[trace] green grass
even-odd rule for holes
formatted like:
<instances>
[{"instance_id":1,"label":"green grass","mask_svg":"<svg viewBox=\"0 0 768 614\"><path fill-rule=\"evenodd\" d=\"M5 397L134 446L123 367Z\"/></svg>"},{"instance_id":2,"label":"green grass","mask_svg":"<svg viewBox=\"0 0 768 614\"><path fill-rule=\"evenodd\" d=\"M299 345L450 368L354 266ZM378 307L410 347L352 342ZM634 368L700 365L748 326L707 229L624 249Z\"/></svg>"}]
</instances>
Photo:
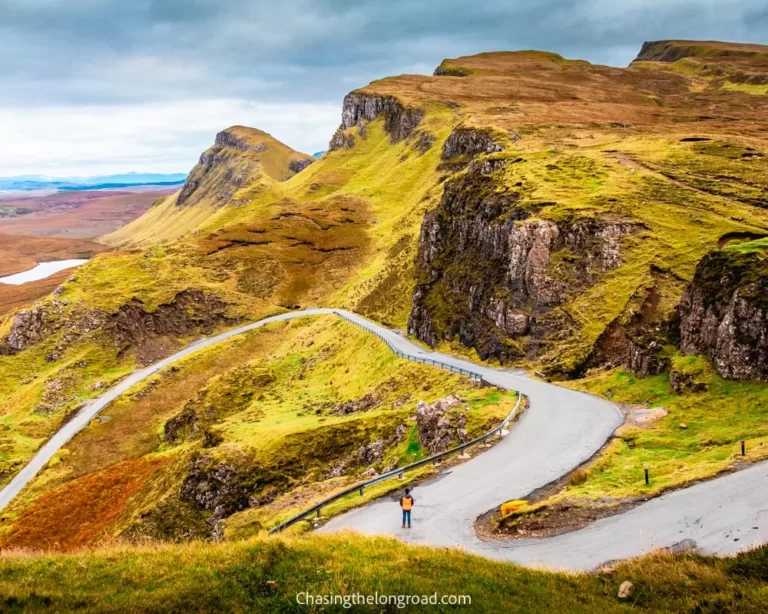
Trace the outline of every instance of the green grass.
<instances>
[{"instance_id":1,"label":"green grass","mask_svg":"<svg viewBox=\"0 0 768 614\"><path fill-rule=\"evenodd\" d=\"M555 497L583 498L595 500L605 497L625 497L656 494L697 480L711 477L741 461L753 462L768 457L768 389L764 384L727 381L716 375L706 359L693 356L675 356L672 368L706 385L708 389L702 392L678 395L672 390L666 373L658 376L639 378L621 369L572 383L574 387L604 396L617 403L665 408L669 413L651 426L624 426L599 459L586 470L587 481L579 486L569 486ZM746 441L747 458L740 457L740 443ZM649 487L645 485L643 471L649 469L651 478Z\"/></svg>"},{"instance_id":2,"label":"green grass","mask_svg":"<svg viewBox=\"0 0 768 614\"><path fill-rule=\"evenodd\" d=\"M103 474L135 459L172 458L161 474L153 475L116 519L95 536L100 540L120 535L142 516L175 499L193 454L205 455L214 463L226 464L247 476L254 472L260 476L253 493L269 501L231 516L232 535L242 538L280 521L325 495L362 479L367 467L356 463L358 447L379 440L388 441L383 459L373 465L377 471L411 462L422 455L412 419L418 401L430 403L449 394L459 394L465 401L457 411L465 412L467 434L473 438L498 424L514 406L517 394L473 385L464 377L395 356L383 342L363 330L332 315L272 324L196 353L130 390L103 412L109 422L96 421L70 442L5 512L1 533L13 544L19 541L14 535L67 498L74 487L80 497L91 476ZM352 497L328 508L327 514L337 513L397 487L397 480L368 490L365 498ZM192 411L196 422L170 442L164 436L165 426L184 411ZM333 412L334 408L371 398L370 407L347 414ZM329 470L341 461L350 463L343 478L328 479ZM394 442L395 430L404 424L406 435ZM409 476L409 480L428 474L430 469ZM217 441L213 447L204 443L210 435ZM25 539L24 544L35 546L34 538Z\"/></svg>"},{"instance_id":3,"label":"green grass","mask_svg":"<svg viewBox=\"0 0 768 614\"><path fill-rule=\"evenodd\" d=\"M429 611L602 613L641 612L697 613L736 612L747 614L763 612L766 597L766 548L728 560L693 556L653 556L616 566L616 572L610 575L566 574L526 569L469 555L457 550L438 550L405 545L395 540L346 534L328 537L258 539L228 544L120 548L69 555L6 555L0 558L0 607L5 613L69 611L96 612L255 612ZM355 595L467 595L472 603L464 607L448 606L387 607L299 606L297 594L348 596ZM627 579L635 585L631 599L621 602L616 596L620 584Z\"/></svg>"}]
</instances>

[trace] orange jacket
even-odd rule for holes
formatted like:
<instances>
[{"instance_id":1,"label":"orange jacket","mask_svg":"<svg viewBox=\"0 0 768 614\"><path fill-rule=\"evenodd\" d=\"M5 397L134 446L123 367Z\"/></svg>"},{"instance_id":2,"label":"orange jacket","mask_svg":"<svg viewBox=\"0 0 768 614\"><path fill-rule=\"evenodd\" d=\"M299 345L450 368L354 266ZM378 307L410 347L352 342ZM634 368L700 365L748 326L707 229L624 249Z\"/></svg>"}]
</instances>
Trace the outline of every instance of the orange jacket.
<instances>
[{"instance_id":1,"label":"orange jacket","mask_svg":"<svg viewBox=\"0 0 768 614\"><path fill-rule=\"evenodd\" d=\"M410 511L414 504L414 498L410 495L406 495L401 498L400 503L402 509L406 511Z\"/></svg>"}]
</instances>

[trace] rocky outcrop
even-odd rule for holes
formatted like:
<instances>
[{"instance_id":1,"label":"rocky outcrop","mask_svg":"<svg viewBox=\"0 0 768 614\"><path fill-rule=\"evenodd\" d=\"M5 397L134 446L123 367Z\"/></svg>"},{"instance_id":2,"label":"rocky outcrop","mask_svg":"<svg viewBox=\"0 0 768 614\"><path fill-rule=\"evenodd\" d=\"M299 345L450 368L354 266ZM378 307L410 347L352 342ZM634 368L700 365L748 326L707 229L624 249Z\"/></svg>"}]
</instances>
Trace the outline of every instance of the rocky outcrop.
<instances>
[{"instance_id":1,"label":"rocky outcrop","mask_svg":"<svg viewBox=\"0 0 768 614\"><path fill-rule=\"evenodd\" d=\"M763 253L724 250L709 253L698 265L693 279L684 293L678 308L679 319L680 347L683 353L709 356L719 374L727 379L768 381L768 266Z\"/></svg>"},{"instance_id":2,"label":"rocky outcrop","mask_svg":"<svg viewBox=\"0 0 768 614\"><path fill-rule=\"evenodd\" d=\"M177 197L176 203L177 207L188 207L203 203L220 207L228 205L238 190L268 176L280 181L287 179L308 166L314 159L297 152L258 129L235 126L221 132L216 136L214 145L202 154L197 165L192 170ZM264 159L263 153L269 151L269 164L261 164Z\"/></svg>"},{"instance_id":3,"label":"rocky outcrop","mask_svg":"<svg viewBox=\"0 0 768 614\"><path fill-rule=\"evenodd\" d=\"M108 332L112 335L119 350L134 349L138 351L140 360L144 363L150 362L157 357L153 349L154 342L164 336L184 336L195 333L202 334L210 334L217 326L227 323L232 324L237 321L226 316L227 304L216 297L198 290L186 290L177 294L171 302L160 305L152 312L146 310L142 301L135 299L124 305L110 317L106 325Z\"/></svg>"},{"instance_id":4,"label":"rocky outcrop","mask_svg":"<svg viewBox=\"0 0 768 614\"><path fill-rule=\"evenodd\" d=\"M173 443L189 439L195 436L199 432L197 416L192 406L187 406L178 414L166 422L164 426L164 439L166 442Z\"/></svg>"},{"instance_id":5,"label":"rocky outcrop","mask_svg":"<svg viewBox=\"0 0 768 614\"><path fill-rule=\"evenodd\" d=\"M343 402L335 406L331 410L331 414L342 416L365 411L378 407L380 401L374 393L368 393L358 398Z\"/></svg>"},{"instance_id":6,"label":"rocky outcrop","mask_svg":"<svg viewBox=\"0 0 768 614\"><path fill-rule=\"evenodd\" d=\"M217 461L210 456L204 455L193 459L190 463L187 474L181 486L179 493L180 500L191 504L199 510L211 512L210 522L214 523L248 507L252 496L258 485L257 471L242 471L230 463Z\"/></svg>"},{"instance_id":7,"label":"rocky outcrop","mask_svg":"<svg viewBox=\"0 0 768 614\"><path fill-rule=\"evenodd\" d=\"M9 334L0 344L0 354L14 354L46 340L63 331L60 337L56 337L58 345L46 354L46 361L55 362L60 358L67 346L91 332L101 328L105 319L105 314L99 310L90 310L77 307L72 309L66 301L55 299L49 301L41 302L29 308L20 311L14 316Z\"/></svg>"},{"instance_id":8,"label":"rocky outcrop","mask_svg":"<svg viewBox=\"0 0 768 614\"><path fill-rule=\"evenodd\" d=\"M305 169L312 164L316 160L308 158L303 159L292 160L289 164L289 170L294 173L298 173Z\"/></svg>"},{"instance_id":9,"label":"rocky outcrop","mask_svg":"<svg viewBox=\"0 0 768 614\"><path fill-rule=\"evenodd\" d=\"M351 134L345 133L342 128L338 128L331 139L329 146L329 151L333 151L341 149L352 149L355 144L355 137Z\"/></svg>"},{"instance_id":10,"label":"rocky outcrop","mask_svg":"<svg viewBox=\"0 0 768 614\"><path fill-rule=\"evenodd\" d=\"M215 140L215 145L222 147L226 147L243 151L265 152L268 148L267 145L263 143L258 143L254 144L248 143L245 139L237 137L229 131L224 131L217 133Z\"/></svg>"},{"instance_id":11,"label":"rocky outcrop","mask_svg":"<svg viewBox=\"0 0 768 614\"><path fill-rule=\"evenodd\" d=\"M456 411L463 404L463 400L455 395L450 395L430 404L420 401L417 406L416 413L416 421L419 433L419 440L422 446L432 454L441 452L451 447L457 440L463 442L468 440L466 428L466 411Z\"/></svg>"},{"instance_id":12,"label":"rocky outcrop","mask_svg":"<svg viewBox=\"0 0 768 614\"><path fill-rule=\"evenodd\" d=\"M375 120L382 115L384 119L384 129L389 136L392 144L399 142L412 134L420 122L424 114L423 110L406 106L394 96L361 91L349 93L344 99L342 111L342 122L337 132L332 139L328 150L334 150L354 146L354 139L350 142L347 138L352 135L344 135L344 131L359 125Z\"/></svg>"},{"instance_id":13,"label":"rocky outcrop","mask_svg":"<svg viewBox=\"0 0 768 614\"><path fill-rule=\"evenodd\" d=\"M459 68L450 68L439 65L433 72L433 76L445 76L464 77L469 74L466 70Z\"/></svg>"},{"instance_id":14,"label":"rocky outcrop","mask_svg":"<svg viewBox=\"0 0 768 614\"><path fill-rule=\"evenodd\" d=\"M652 341L647 344L639 343L636 341L630 341L627 354L627 368L640 377L646 377L659 374L665 371L669 366L669 359L662 354L662 347L657 341Z\"/></svg>"},{"instance_id":15,"label":"rocky outcrop","mask_svg":"<svg viewBox=\"0 0 768 614\"><path fill-rule=\"evenodd\" d=\"M378 462L382 460L385 452L385 443L382 439L377 441L371 442L360 447L358 451L358 459L360 464L368 466Z\"/></svg>"},{"instance_id":16,"label":"rocky outcrop","mask_svg":"<svg viewBox=\"0 0 768 614\"><path fill-rule=\"evenodd\" d=\"M665 40L649 41L644 42L638 55L634 61L652 61L672 63L684 58L691 57L695 58L700 57L760 57L765 53L753 45L734 43L711 43L704 41Z\"/></svg>"},{"instance_id":17,"label":"rocky outcrop","mask_svg":"<svg viewBox=\"0 0 768 614\"><path fill-rule=\"evenodd\" d=\"M620 243L635 227L631 222L587 218L568 221L529 220L530 211L519 206L519 195L513 191L497 192L492 175L468 173L446 185L440 206L425 216L421 229L417 267L418 281L407 331L433 346L442 340L457 337L466 346L475 348L483 359L494 357L504 361L522 356L523 348L509 339L526 336L534 340L561 332L563 323L551 320L552 310L571 296L595 283L604 273L621 265Z\"/></svg>"},{"instance_id":18,"label":"rocky outcrop","mask_svg":"<svg viewBox=\"0 0 768 614\"><path fill-rule=\"evenodd\" d=\"M259 163L256 159L243 156L240 148L231 148L216 144L202 154L198 164L192 170L177 197L176 204L179 207L193 206L207 200L219 206L227 204L238 190L252 180L259 168Z\"/></svg>"},{"instance_id":19,"label":"rocky outcrop","mask_svg":"<svg viewBox=\"0 0 768 614\"><path fill-rule=\"evenodd\" d=\"M467 155L472 156L485 153L491 153L503 151L503 147L497 143L492 132L488 130L474 128L460 127L454 130L446 140L443 149L442 156L445 161L456 156Z\"/></svg>"},{"instance_id":20,"label":"rocky outcrop","mask_svg":"<svg viewBox=\"0 0 768 614\"><path fill-rule=\"evenodd\" d=\"M50 333L51 329L56 324L52 320L50 311L45 304L41 304L19 311L14 317L10 332L6 340L6 344L9 349L13 351L21 351L36 343Z\"/></svg>"}]
</instances>

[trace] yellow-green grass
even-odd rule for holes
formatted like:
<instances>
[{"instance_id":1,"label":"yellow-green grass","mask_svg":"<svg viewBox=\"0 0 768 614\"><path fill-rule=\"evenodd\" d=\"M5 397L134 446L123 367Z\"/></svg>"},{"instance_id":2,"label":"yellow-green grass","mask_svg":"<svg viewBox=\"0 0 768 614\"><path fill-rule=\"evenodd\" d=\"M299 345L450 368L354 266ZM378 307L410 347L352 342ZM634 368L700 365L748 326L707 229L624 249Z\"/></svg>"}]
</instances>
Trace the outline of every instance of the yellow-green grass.
<instances>
[{"instance_id":1,"label":"yellow-green grass","mask_svg":"<svg viewBox=\"0 0 768 614\"><path fill-rule=\"evenodd\" d=\"M726 81L722 86L723 89L734 91L738 91L754 95L768 95L768 84L763 84L743 83Z\"/></svg>"},{"instance_id":2,"label":"yellow-green grass","mask_svg":"<svg viewBox=\"0 0 768 614\"><path fill-rule=\"evenodd\" d=\"M361 479L363 468L352 463L344 480L326 480L331 466L364 444L378 439L391 440L398 425L406 425L405 437L390 443L380 464L406 464L424 456L412 418L418 401L432 402L449 394L461 395L469 436L480 435L503 419L514 406L516 394L475 386L459 375L396 357L382 341L333 315L272 324L198 352L133 388L102 412L109 422L95 421L69 443L6 511L3 532L13 544L17 526L26 526L28 512L41 513L39 501L56 502L60 497L41 499L44 495L61 491L63 498L67 485L137 458L172 457L178 461L168 464L162 476L152 475L155 485L145 484L143 495L130 502L119 518L96 537L101 540L120 534L137 516L177 491L190 454L200 450L202 431L216 434L218 445L200 451L223 463L247 457L248 465L270 467L293 476L275 503L243 512L244 519L232 518L234 525L245 527L236 534L274 524L325 492ZM164 425L185 408L193 408L198 415L200 434L184 441L165 441ZM333 413L332 408L369 396L374 398L371 408L346 415ZM369 499L341 501L328 511L333 514ZM396 486L395 482L369 491L369 498ZM302 466L301 475L293 475Z\"/></svg>"},{"instance_id":3,"label":"yellow-green grass","mask_svg":"<svg viewBox=\"0 0 768 614\"><path fill-rule=\"evenodd\" d=\"M176 206L176 195L171 195L161 200L142 216L102 239L105 243L115 246L128 246L137 247L174 241L194 231L217 211L213 204L182 208Z\"/></svg>"},{"instance_id":4,"label":"yellow-green grass","mask_svg":"<svg viewBox=\"0 0 768 614\"><path fill-rule=\"evenodd\" d=\"M747 614L763 612L766 598L766 548L726 560L692 555L654 556L616 565L616 572L608 575L560 573L527 569L470 555L458 550L408 546L391 539L342 534L337 536L283 537L211 545L198 543L179 546L122 547L67 555L43 555L7 554L0 558L0 607L6 612L82 611L87 612L237 612L448 611L545 613L696 612L707 614L732 611ZM472 603L461 607L447 605L398 607L396 603L371 607L351 605L351 595L378 595L468 596ZM303 606L296 603L298 594L301 601L306 602L305 594L346 597L351 609L344 609L343 601L331 606ZM629 600L617 599L618 586L628 579L635 587Z\"/></svg>"},{"instance_id":5,"label":"yellow-green grass","mask_svg":"<svg viewBox=\"0 0 768 614\"><path fill-rule=\"evenodd\" d=\"M522 513L528 513L545 505L568 500L580 505L604 499L652 496L703 479L711 478L744 462L752 462L768 458L768 389L764 384L722 380L705 358L675 355L672 369L691 378L692 382L706 386L706 391L675 394L669 382L668 374L642 378L620 369L594 375L568 384L573 387L606 397L616 403L649 408L663 407L669 414L656 421L640 426L627 424L618 430L617 435L591 464L569 485L546 500L531 505ZM645 485L644 469L649 469L650 485ZM747 456L741 456L741 441L745 441Z\"/></svg>"}]
</instances>

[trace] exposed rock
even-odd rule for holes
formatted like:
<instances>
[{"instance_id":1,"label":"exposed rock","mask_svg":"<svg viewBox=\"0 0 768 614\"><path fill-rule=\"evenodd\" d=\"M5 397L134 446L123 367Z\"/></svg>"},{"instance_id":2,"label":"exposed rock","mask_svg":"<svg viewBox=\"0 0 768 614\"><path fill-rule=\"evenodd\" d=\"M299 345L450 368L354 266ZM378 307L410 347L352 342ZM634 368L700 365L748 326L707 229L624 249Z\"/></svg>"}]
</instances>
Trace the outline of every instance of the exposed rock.
<instances>
[{"instance_id":1,"label":"exposed rock","mask_svg":"<svg viewBox=\"0 0 768 614\"><path fill-rule=\"evenodd\" d=\"M633 591L633 584L629 581L623 581L619 588L618 595L617 595L619 599L628 599L631 595Z\"/></svg>"},{"instance_id":2,"label":"exposed rock","mask_svg":"<svg viewBox=\"0 0 768 614\"><path fill-rule=\"evenodd\" d=\"M153 341L160 337L169 335L182 336L194 333L210 334L218 325L236 322L226 316L226 304L216 297L198 290L186 290L177 294L172 302L158 306L154 312L147 312L140 300L134 299L119 309L109 320L107 328L115 340L116 345L122 350L129 348L137 348L141 362L146 363L157 357L152 350Z\"/></svg>"},{"instance_id":3,"label":"exposed rock","mask_svg":"<svg viewBox=\"0 0 768 614\"><path fill-rule=\"evenodd\" d=\"M56 378L46 381L45 388L40 403L35 410L36 413L43 414L51 414L57 411L70 402L76 399L77 396L68 392L71 387L71 381L63 378Z\"/></svg>"},{"instance_id":4,"label":"exposed rock","mask_svg":"<svg viewBox=\"0 0 768 614\"><path fill-rule=\"evenodd\" d=\"M510 160L503 158L486 158L479 160L474 160L470 162L467 168L469 173L488 175L497 171L503 167Z\"/></svg>"},{"instance_id":5,"label":"exposed rock","mask_svg":"<svg viewBox=\"0 0 768 614\"><path fill-rule=\"evenodd\" d=\"M657 341L652 341L647 345L643 345L634 341L631 341L628 349L627 364L628 369L641 377L646 377L659 374L665 371L669 366L669 358L662 355L662 347Z\"/></svg>"},{"instance_id":6,"label":"exposed rock","mask_svg":"<svg viewBox=\"0 0 768 614\"><path fill-rule=\"evenodd\" d=\"M362 445L358 451L358 458L360 463L364 465L369 465L381 461L383 457L385 449L385 445L383 439Z\"/></svg>"},{"instance_id":7,"label":"exposed rock","mask_svg":"<svg viewBox=\"0 0 768 614\"><path fill-rule=\"evenodd\" d=\"M266 144L260 143L254 144L250 144L245 140L236 136L229 131L225 130L217 134L215 140L215 145L232 148L241 151L246 151L263 152L267 150Z\"/></svg>"},{"instance_id":8,"label":"exposed rock","mask_svg":"<svg viewBox=\"0 0 768 614\"><path fill-rule=\"evenodd\" d=\"M436 140L436 137L431 133L424 131L418 131L413 136L413 148L422 155L428 151L432 147Z\"/></svg>"},{"instance_id":9,"label":"exposed rock","mask_svg":"<svg viewBox=\"0 0 768 614\"><path fill-rule=\"evenodd\" d=\"M485 153L491 153L503 151L503 147L495 141L493 134L490 130L484 129L462 127L458 127L453 131L445 142L442 154L443 159L449 159L456 156L463 155L467 155L472 156Z\"/></svg>"},{"instance_id":10,"label":"exposed rock","mask_svg":"<svg viewBox=\"0 0 768 614\"><path fill-rule=\"evenodd\" d=\"M345 459L338 462L332 466L327 475L328 479L341 477L341 476L345 475L347 467L349 463L349 459Z\"/></svg>"},{"instance_id":11,"label":"exposed rock","mask_svg":"<svg viewBox=\"0 0 768 614\"><path fill-rule=\"evenodd\" d=\"M671 385L676 394L683 394L689 392L694 393L705 392L708 388L706 383L701 381L697 381L693 375L689 373L683 373L673 368L670 372L669 377Z\"/></svg>"},{"instance_id":12,"label":"exposed rock","mask_svg":"<svg viewBox=\"0 0 768 614\"><path fill-rule=\"evenodd\" d=\"M529 353L535 354L537 339L564 333L565 323L552 317L553 308L598 281L603 274L621 264L620 247L622 239L636 227L630 222L589 218L555 222L541 219L528 221L529 211L518 206L518 195L513 192L497 193L493 178L479 174L468 174L447 184L440 205L425 216L421 230L417 263L418 281L407 331L432 346L442 340L457 337L466 346L475 348L483 360L492 357L505 361L521 356L520 345L507 342L510 337L530 336Z\"/></svg>"},{"instance_id":13,"label":"exposed rock","mask_svg":"<svg viewBox=\"0 0 768 614\"><path fill-rule=\"evenodd\" d=\"M6 340L6 345L13 351L21 351L35 344L53 331L53 327L61 326L56 324L54 315L47 304L39 304L27 309L23 309L14 316L10 332Z\"/></svg>"},{"instance_id":14,"label":"exposed rock","mask_svg":"<svg viewBox=\"0 0 768 614\"><path fill-rule=\"evenodd\" d=\"M45 357L46 362L50 362L52 363L58 361L61 357L63 352L58 347L56 350L48 352Z\"/></svg>"},{"instance_id":15,"label":"exposed rock","mask_svg":"<svg viewBox=\"0 0 768 614\"><path fill-rule=\"evenodd\" d=\"M453 411L463 403L462 399L455 395L450 395L430 404L420 401L417 406L416 413L416 420L419 431L419 439L422 446L434 454L448 449L457 438L462 442L466 440L466 412L457 414Z\"/></svg>"},{"instance_id":16,"label":"exposed rock","mask_svg":"<svg viewBox=\"0 0 768 614\"><path fill-rule=\"evenodd\" d=\"M178 195L176 202L177 207L193 206L205 200L209 200L220 206L226 204L239 189L245 185L255 174L259 166L258 161L254 159L248 159L233 153L219 145L215 145L202 154L198 164L194 167Z\"/></svg>"},{"instance_id":17,"label":"exposed rock","mask_svg":"<svg viewBox=\"0 0 768 614\"><path fill-rule=\"evenodd\" d=\"M441 65L436 68L433 73L434 76L445 76L464 77L469 74L466 70L458 68L446 68Z\"/></svg>"},{"instance_id":18,"label":"exposed rock","mask_svg":"<svg viewBox=\"0 0 768 614\"><path fill-rule=\"evenodd\" d=\"M331 410L331 413L337 415L346 415L358 412L367 411L378 406L379 402L378 398L372 393L368 393L357 399L347 401L338 405Z\"/></svg>"},{"instance_id":19,"label":"exposed rock","mask_svg":"<svg viewBox=\"0 0 768 614\"><path fill-rule=\"evenodd\" d=\"M329 151L333 151L341 149L352 149L356 143L353 135L344 132L343 128L339 127L335 132L329 144Z\"/></svg>"},{"instance_id":20,"label":"exposed rock","mask_svg":"<svg viewBox=\"0 0 768 614\"><path fill-rule=\"evenodd\" d=\"M341 126L332 139L328 149L332 150L350 147L348 139L352 135L343 136L343 131L358 125L375 120L379 116L384 116L384 129L390 137L391 143L394 144L410 136L418 125L424 114L423 110L404 106L395 96L385 95L362 91L354 91L345 97L343 105ZM351 146L355 146L353 138Z\"/></svg>"},{"instance_id":21,"label":"exposed rock","mask_svg":"<svg viewBox=\"0 0 768 614\"><path fill-rule=\"evenodd\" d=\"M733 250L710 252L698 265L693 279L684 293L678 308L680 324L680 348L686 354L703 354L711 358L718 373L727 379L768 381L768 267L762 253ZM677 385L684 388L685 381Z\"/></svg>"},{"instance_id":22,"label":"exposed rock","mask_svg":"<svg viewBox=\"0 0 768 614\"><path fill-rule=\"evenodd\" d=\"M168 442L176 442L184 440L194 436L197 432L197 418L194 409L188 405L176 416L168 420L164 426L164 439Z\"/></svg>"},{"instance_id":23,"label":"exposed rock","mask_svg":"<svg viewBox=\"0 0 768 614\"><path fill-rule=\"evenodd\" d=\"M203 442L202 447L207 449L219 446L224 440L223 436L217 432L213 431L205 431L203 435Z\"/></svg>"},{"instance_id":24,"label":"exposed rock","mask_svg":"<svg viewBox=\"0 0 768 614\"><path fill-rule=\"evenodd\" d=\"M257 484L256 477L248 472L239 471L231 464L224 462L218 462L209 456L200 456L190 462L188 473L183 482L179 492L179 498L183 501L191 503L198 509L212 512L211 523L227 517L236 512L249 507L249 499L254 492Z\"/></svg>"},{"instance_id":25,"label":"exposed rock","mask_svg":"<svg viewBox=\"0 0 768 614\"><path fill-rule=\"evenodd\" d=\"M295 173L299 173L300 172L312 164L315 160L312 158L306 158L304 159L299 159L291 161L288 166L291 171Z\"/></svg>"}]
</instances>

